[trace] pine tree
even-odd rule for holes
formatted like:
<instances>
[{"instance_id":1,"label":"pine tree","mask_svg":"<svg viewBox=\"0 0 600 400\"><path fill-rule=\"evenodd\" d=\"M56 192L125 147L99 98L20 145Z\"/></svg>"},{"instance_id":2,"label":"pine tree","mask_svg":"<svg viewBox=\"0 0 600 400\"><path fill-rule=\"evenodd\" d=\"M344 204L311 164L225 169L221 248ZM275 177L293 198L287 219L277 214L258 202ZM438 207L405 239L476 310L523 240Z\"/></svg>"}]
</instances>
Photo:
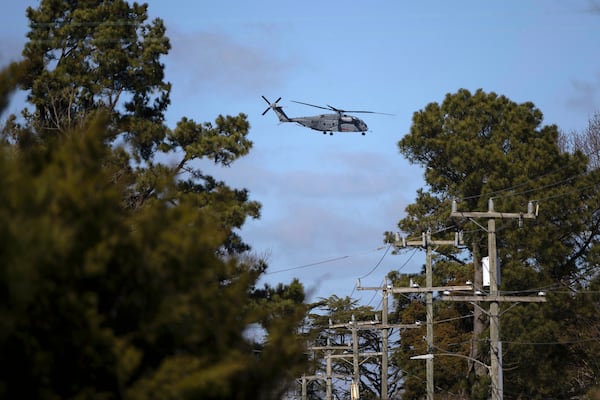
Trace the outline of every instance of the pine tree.
<instances>
[{"instance_id":1,"label":"pine tree","mask_svg":"<svg viewBox=\"0 0 600 400\"><path fill-rule=\"evenodd\" d=\"M0 270L1 299L0 352L4 355L0 373L0 398L201 399L277 399L305 365L304 343L295 337L306 310L303 287L298 283L256 289L267 264L252 255L235 231L249 217L258 218L261 204L251 200L246 189L234 189L193 167L193 161L204 157L226 166L248 152L253 144L246 138L249 128L245 115L216 117L215 123L197 123L184 117L173 130L165 126L164 117L170 85L165 83L160 58L169 48L162 20L146 23L146 6L117 0L104 2L43 0L37 9L27 9L31 24L23 60L0 72L0 107L4 107L16 87L26 91L34 110L23 110L22 118L10 115L3 125L0 137ZM173 167L156 161L169 151L181 158ZM250 334L253 329L261 330L265 338L256 341Z\"/></svg>"},{"instance_id":2,"label":"pine tree","mask_svg":"<svg viewBox=\"0 0 600 400\"><path fill-rule=\"evenodd\" d=\"M592 261L600 234L598 222L600 199L597 183L598 170L588 170L588 159L580 152L565 152L561 150L558 127L542 125L543 115L531 102L517 104L505 97L479 90L473 93L463 89L454 94L448 94L441 104L431 103L414 114L410 133L398 142L400 151L412 162L424 167L427 189L419 191L415 203L407 207L408 216L399 222L399 227L410 234L420 235L425 228L437 231L452 227L464 230L470 254L461 258L459 254L442 251L441 259L471 268L476 277L480 277L480 257L487 254L486 234L480 226L467 220L453 220L449 218L452 200L458 200L460 209L474 211L486 211L489 199L494 198L495 210L510 212L526 211L528 200L538 200L539 217L520 228L517 221L497 220L498 248L502 273L501 292L532 294L540 290L549 292L547 305L505 306L502 315L502 328L505 398L518 398L519 392L535 396L561 398L584 393L590 388L573 380L573 375L585 360L565 345L565 333L573 331L572 318L582 312L576 302L566 301L564 292L577 293L588 287L589 281L598 275ZM478 352L462 353L487 363L484 332L476 331L471 343L478 344ZM474 323L486 317L474 309ZM577 337L569 337L571 341L578 342ZM533 357L541 351L544 357Z\"/></svg>"}]
</instances>

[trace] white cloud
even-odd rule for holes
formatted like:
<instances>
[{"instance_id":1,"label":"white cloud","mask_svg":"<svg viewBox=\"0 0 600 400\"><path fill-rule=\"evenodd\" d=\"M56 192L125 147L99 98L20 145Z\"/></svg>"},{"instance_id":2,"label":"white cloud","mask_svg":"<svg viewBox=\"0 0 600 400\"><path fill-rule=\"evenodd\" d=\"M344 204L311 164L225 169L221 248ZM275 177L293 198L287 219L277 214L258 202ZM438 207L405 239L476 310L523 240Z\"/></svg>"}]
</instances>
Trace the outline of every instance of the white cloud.
<instances>
[{"instance_id":1,"label":"white cloud","mask_svg":"<svg viewBox=\"0 0 600 400\"><path fill-rule=\"evenodd\" d=\"M172 48L168 57L168 64L169 74L177 75L178 89L187 91L187 94L194 94L200 91L209 90L217 90L222 94L226 92L235 95L250 93L255 96L266 88L278 88L284 83L284 75L294 66L292 61L283 59L276 55L272 47L251 45L242 42L225 33L197 31L193 32L169 31ZM259 43L269 43L269 38L265 36Z\"/></svg>"}]
</instances>

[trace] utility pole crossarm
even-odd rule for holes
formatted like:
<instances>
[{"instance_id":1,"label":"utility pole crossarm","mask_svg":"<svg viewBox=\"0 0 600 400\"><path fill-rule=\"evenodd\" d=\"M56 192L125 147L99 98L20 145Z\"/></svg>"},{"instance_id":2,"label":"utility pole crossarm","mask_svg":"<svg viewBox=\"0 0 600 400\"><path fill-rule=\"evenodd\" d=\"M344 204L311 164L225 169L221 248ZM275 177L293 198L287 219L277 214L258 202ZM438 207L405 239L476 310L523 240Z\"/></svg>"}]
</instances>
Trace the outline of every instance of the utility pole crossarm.
<instances>
[{"instance_id":1,"label":"utility pole crossarm","mask_svg":"<svg viewBox=\"0 0 600 400\"><path fill-rule=\"evenodd\" d=\"M391 293L419 293L451 291L470 291L474 288L470 285L455 285L447 286L425 287L421 287L417 285L410 287L388 287L387 290ZM382 290L382 287L357 287L356 290Z\"/></svg>"},{"instance_id":2,"label":"utility pole crossarm","mask_svg":"<svg viewBox=\"0 0 600 400\"><path fill-rule=\"evenodd\" d=\"M393 244L396 248L407 247L420 247L425 249L429 246L453 246L457 247L461 244L462 238L462 234L458 232L455 232L455 240L436 240L431 238L431 232L423 233L422 235L422 240L418 241L414 240L408 240L408 241L404 238L400 238L399 234L396 235L396 238Z\"/></svg>"},{"instance_id":3,"label":"utility pole crossarm","mask_svg":"<svg viewBox=\"0 0 600 400\"><path fill-rule=\"evenodd\" d=\"M305 375L300 378L297 378L296 381L300 381L304 379L308 381L317 380L326 380L326 377L322 375ZM333 379L334 378L348 378L352 376L345 374L336 374L332 374Z\"/></svg>"},{"instance_id":4,"label":"utility pole crossarm","mask_svg":"<svg viewBox=\"0 0 600 400\"><path fill-rule=\"evenodd\" d=\"M377 323L367 322L365 323L357 323L356 329L360 330L383 329L399 328L400 329L408 329L417 328L422 325L416 324L385 324L381 322ZM341 328L352 329L352 325L348 323L346 324L334 324L329 326L330 329Z\"/></svg>"},{"instance_id":5,"label":"utility pole crossarm","mask_svg":"<svg viewBox=\"0 0 600 400\"><path fill-rule=\"evenodd\" d=\"M540 296L517 296L487 295L459 296L448 296L444 295L439 297L441 301L447 301L470 302L513 302L522 303L520 302L540 303L547 302L546 297Z\"/></svg>"},{"instance_id":6,"label":"utility pole crossarm","mask_svg":"<svg viewBox=\"0 0 600 400\"><path fill-rule=\"evenodd\" d=\"M492 211L482 212L462 212L458 211L456 212L452 212L450 216L453 217L476 218L484 218L507 219L514 219L523 218L530 219L534 219L537 217L533 214L523 213L508 213Z\"/></svg>"},{"instance_id":7,"label":"utility pole crossarm","mask_svg":"<svg viewBox=\"0 0 600 400\"><path fill-rule=\"evenodd\" d=\"M379 291L385 289L385 287L364 287L359 285L355 288L358 290L364 290Z\"/></svg>"},{"instance_id":8,"label":"utility pole crossarm","mask_svg":"<svg viewBox=\"0 0 600 400\"><path fill-rule=\"evenodd\" d=\"M357 353L358 357L362 357L381 356L383 352L366 352L364 353ZM351 358L355 356L352 354L338 354L336 355L331 355L330 357L334 359L345 358Z\"/></svg>"},{"instance_id":9,"label":"utility pole crossarm","mask_svg":"<svg viewBox=\"0 0 600 400\"><path fill-rule=\"evenodd\" d=\"M457 210L457 204L455 199L452 203L451 217L477 218L498 219L534 219L537 217L538 209L537 207L534 208L534 202L528 202L528 209L526 213L513 213L499 212L494 210L493 202L491 198L489 201L489 207L488 211L484 212L475 211L467 212Z\"/></svg>"},{"instance_id":10,"label":"utility pole crossarm","mask_svg":"<svg viewBox=\"0 0 600 400\"><path fill-rule=\"evenodd\" d=\"M353 321L355 322L351 321L347 323L333 324L331 324L327 327L332 329L339 328L353 329L354 326L360 327L358 329L363 326L369 326L367 327L373 326L379 322L377 321L363 321L359 322Z\"/></svg>"},{"instance_id":11,"label":"utility pole crossarm","mask_svg":"<svg viewBox=\"0 0 600 400\"><path fill-rule=\"evenodd\" d=\"M433 292L454 291L472 291L473 287L470 285L458 285L454 286L450 286L430 287L393 287L388 290L392 293L429 293Z\"/></svg>"},{"instance_id":12,"label":"utility pole crossarm","mask_svg":"<svg viewBox=\"0 0 600 400\"><path fill-rule=\"evenodd\" d=\"M308 348L308 350L314 351L325 350L323 351L332 350L347 350L351 349L351 346L347 345L349 346L313 346Z\"/></svg>"}]
</instances>

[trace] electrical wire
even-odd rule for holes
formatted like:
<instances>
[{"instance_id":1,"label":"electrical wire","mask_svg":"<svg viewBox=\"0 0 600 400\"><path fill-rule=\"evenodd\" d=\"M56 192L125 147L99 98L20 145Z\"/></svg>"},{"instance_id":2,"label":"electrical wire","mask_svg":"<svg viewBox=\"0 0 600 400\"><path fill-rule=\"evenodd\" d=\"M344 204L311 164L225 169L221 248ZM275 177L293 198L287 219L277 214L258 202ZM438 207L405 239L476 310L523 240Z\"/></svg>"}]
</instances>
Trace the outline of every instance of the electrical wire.
<instances>
[{"instance_id":1,"label":"electrical wire","mask_svg":"<svg viewBox=\"0 0 600 400\"><path fill-rule=\"evenodd\" d=\"M483 196L498 198L505 198L537 192L550 188L562 185L579 177L591 174L594 170L585 171L570 176L561 180L539 187L537 187L518 192L513 192L514 189L527 185L531 182L556 173L566 168L566 166L534 178L529 178L526 182L516 185L488 193L464 197L459 200L463 200L485 197ZM539 202L568 195L569 194L559 194L535 200ZM600 185L599 183L596 183L579 189L579 192L591 188L595 187Z\"/></svg>"},{"instance_id":2,"label":"electrical wire","mask_svg":"<svg viewBox=\"0 0 600 400\"><path fill-rule=\"evenodd\" d=\"M479 198L485 196L492 196L499 198L512 196L520 194L524 194L531 191L541 190L543 188L539 188L517 193L511 193L504 196L494 196L495 195L501 194L506 192L510 192L520 187L522 187L530 183L546 177L551 176L557 173L566 169L570 166L567 164L561 166L554 170L534 177L528 178L525 182L501 189L488 193L477 195L470 196L462 198L463 200ZM571 179L588 174L592 172L588 170L574 175L561 181L560 183L563 183ZM593 154L583 154L587 157L589 157ZM597 153L597 151L591 153Z\"/></svg>"},{"instance_id":3,"label":"electrical wire","mask_svg":"<svg viewBox=\"0 0 600 400\"><path fill-rule=\"evenodd\" d=\"M296 270L303 269L315 266L329 263L351 258L368 253L370 253L382 250L385 247L381 246L376 249L364 252L351 255L347 255L325 259L318 261L306 264L304 264L288 268L280 269L272 271L266 272L265 271L264 275L268 275L291 271Z\"/></svg>"},{"instance_id":4,"label":"electrical wire","mask_svg":"<svg viewBox=\"0 0 600 400\"><path fill-rule=\"evenodd\" d=\"M373 295L369 301L366 305L368 308L373 301L379 292L378 291L374 291ZM382 280L381 285L382 286L384 284L385 280ZM375 309L379 309L379 305L375 307Z\"/></svg>"},{"instance_id":5,"label":"electrical wire","mask_svg":"<svg viewBox=\"0 0 600 400\"><path fill-rule=\"evenodd\" d=\"M457 320L465 319L474 317L473 316L472 312L471 314L455 317L442 320L433 321L433 324L440 324Z\"/></svg>"},{"instance_id":6,"label":"electrical wire","mask_svg":"<svg viewBox=\"0 0 600 400\"><path fill-rule=\"evenodd\" d=\"M366 274L360 277L359 279L362 279L367 277L372 273L378 268L385 257L389 251L392 246L392 244L389 244L386 249L383 255L382 256L373 268Z\"/></svg>"},{"instance_id":7,"label":"electrical wire","mask_svg":"<svg viewBox=\"0 0 600 400\"><path fill-rule=\"evenodd\" d=\"M379 266L389 251L393 244L389 244L384 254L373 268L365 275L357 279L362 279L368 276L376 270ZM416 252L417 248L415 248L410 256L404 263L401 267L396 270L399 271L403 269L408 263L412 258ZM351 299L354 294L356 290L356 285L355 285L350 295ZM377 292L376 292L369 302L366 304L369 305L373 300ZM381 285L383 285L385 281L382 281Z\"/></svg>"},{"instance_id":8,"label":"electrical wire","mask_svg":"<svg viewBox=\"0 0 600 400\"><path fill-rule=\"evenodd\" d=\"M584 338L586 339L570 340L563 341L547 342L528 342L510 341L502 340L502 343L516 345L557 345L576 344L594 342L600 342L600 338Z\"/></svg>"},{"instance_id":9,"label":"electrical wire","mask_svg":"<svg viewBox=\"0 0 600 400\"><path fill-rule=\"evenodd\" d=\"M285 272L302 269L311 267L328 263L334 262L352 257L348 255L345 256L342 256L328 259L298 266L284 269L277 270L269 272L265 272L264 275L270 275Z\"/></svg>"}]
</instances>

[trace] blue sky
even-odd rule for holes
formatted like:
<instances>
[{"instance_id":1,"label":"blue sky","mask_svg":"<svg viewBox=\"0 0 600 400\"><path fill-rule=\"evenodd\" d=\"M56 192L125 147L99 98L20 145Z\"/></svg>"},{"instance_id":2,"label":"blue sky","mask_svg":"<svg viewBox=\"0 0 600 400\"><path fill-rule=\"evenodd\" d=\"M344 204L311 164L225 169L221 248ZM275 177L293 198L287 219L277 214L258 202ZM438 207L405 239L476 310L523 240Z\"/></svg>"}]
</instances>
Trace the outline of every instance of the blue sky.
<instances>
[{"instance_id":1,"label":"blue sky","mask_svg":"<svg viewBox=\"0 0 600 400\"><path fill-rule=\"evenodd\" d=\"M576 0L510 0L498 2L428 0L359 2L337 1L233 1L201 2L188 0L148 1L150 16L164 19L173 49L165 61L167 78L173 85L168 121L171 128L184 115L197 121L213 121L217 115L247 113L251 126L249 137L255 144L250 154L225 170L207 164L203 167L232 186L249 189L252 199L263 203L261 219L247 222L241 233L259 255L268 256L270 267L264 281L274 284L298 277L314 298L353 295L363 303L378 306L372 292L353 291L356 279L362 277L363 285L377 286L389 271L418 272L424 262L423 253L410 251L392 256L383 244L383 232L396 230L397 221L403 217L406 205L414 201L416 190L424 185L421 168L411 165L398 153L397 142L409 131L413 113L459 89L492 91L518 102L532 101L545 115L544 124L557 124L564 132L584 130L590 117L600 109L600 1ZM273 113L260 116L266 105L260 96L274 100L279 96L288 116L315 115L320 111L290 101L294 100L349 109L367 109L395 115L362 115L372 131L363 136L356 134L325 135L291 124L280 124ZM36 5L37 1L15 1L4 5L0 20L0 66L18 58L27 33L26 5Z\"/></svg>"}]
</instances>

